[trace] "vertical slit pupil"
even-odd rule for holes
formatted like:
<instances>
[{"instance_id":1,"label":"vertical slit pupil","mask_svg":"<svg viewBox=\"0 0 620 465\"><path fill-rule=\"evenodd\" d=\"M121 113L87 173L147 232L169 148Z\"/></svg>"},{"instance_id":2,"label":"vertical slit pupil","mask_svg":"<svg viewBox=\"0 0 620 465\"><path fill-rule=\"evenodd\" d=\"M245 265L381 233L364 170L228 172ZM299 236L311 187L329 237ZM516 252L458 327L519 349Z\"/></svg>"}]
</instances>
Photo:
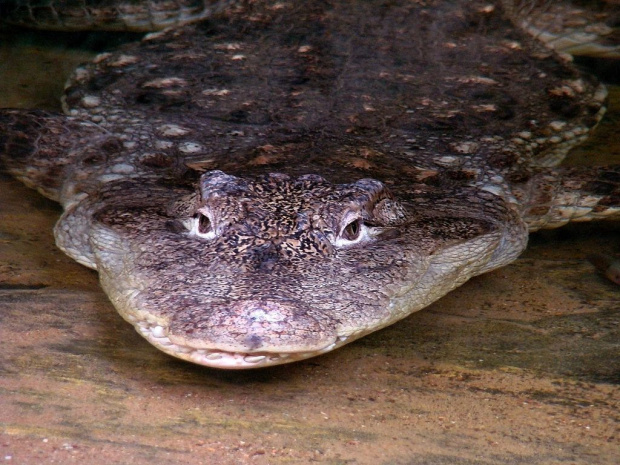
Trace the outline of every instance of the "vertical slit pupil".
<instances>
[{"instance_id":1,"label":"vertical slit pupil","mask_svg":"<svg viewBox=\"0 0 620 465\"><path fill-rule=\"evenodd\" d=\"M203 234L205 234L211 231L211 223L208 217L200 213L198 213L198 231Z\"/></svg>"},{"instance_id":2,"label":"vertical slit pupil","mask_svg":"<svg viewBox=\"0 0 620 465\"><path fill-rule=\"evenodd\" d=\"M344 231L344 235L347 240L355 240L359 236L360 230L360 222L359 220L355 220L346 226Z\"/></svg>"}]
</instances>

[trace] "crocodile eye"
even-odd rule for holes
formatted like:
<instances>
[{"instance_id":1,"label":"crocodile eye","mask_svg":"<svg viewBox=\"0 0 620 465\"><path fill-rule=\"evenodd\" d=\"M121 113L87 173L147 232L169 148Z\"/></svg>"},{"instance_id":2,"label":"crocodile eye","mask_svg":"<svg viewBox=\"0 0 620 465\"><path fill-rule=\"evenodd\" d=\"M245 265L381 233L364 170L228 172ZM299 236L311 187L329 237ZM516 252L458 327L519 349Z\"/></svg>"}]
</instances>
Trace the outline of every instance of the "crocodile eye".
<instances>
[{"instance_id":1,"label":"crocodile eye","mask_svg":"<svg viewBox=\"0 0 620 465\"><path fill-rule=\"evenodd\" d=\"M198 232L201 234L207 234L211 232L212 232L212 224L209 218L205 215L201 213L197 213L196 216L197 216L198 224Z\"/></svg>"},{"instance_id":2,"label":"crocodile eye","mask_svg":"<svg viewBox=\"0 0 620 465\"><path fill-rule=\"evenodd\" d=\"M214 225L210 217L203 213L199 211L193 215L191 222L187 225L191 235L197 236L204 239L211 239L215 238L215 230Z\"/></svg>"},{"instance_id":3,"label":"crocodile eye","mask_svg":"<svg viewBox=\"0 0 620 465\"><path fill-rule=\"evenodd\" d=\"M349 241L355 241L359 237L361 230L361 219L356 219L348 224L342 231L342 238L343 238Z\"/></svg>"}]
</instances>

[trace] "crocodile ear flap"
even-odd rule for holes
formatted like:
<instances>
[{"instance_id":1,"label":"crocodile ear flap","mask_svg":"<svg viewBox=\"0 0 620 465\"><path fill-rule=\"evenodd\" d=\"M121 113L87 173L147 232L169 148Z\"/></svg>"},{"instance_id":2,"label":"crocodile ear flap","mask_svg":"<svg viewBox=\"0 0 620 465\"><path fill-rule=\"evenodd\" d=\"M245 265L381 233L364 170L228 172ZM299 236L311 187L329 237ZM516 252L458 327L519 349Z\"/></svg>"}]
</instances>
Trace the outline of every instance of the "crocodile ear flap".
<instances>
[{"instance_id":1,"label":"crocodile ear flap","mask_svg":"<svg viewBox=\"0 0 620 465\"><path fill-rule=\"evenodd\" d=\"M170 203L166 209L168 216L179 219L191 218L205 202L209 197L224 197L228 194L234 193L242 190L247 191L247 182L240 178L226 174L218 169L204 173L200 178L196 191L190 194L184 196Z\"/></svg>"},{"instance_id":2,"label":"crocodile ear flap","mask_svg":"<svg viewBox=\"0 0 620 465\"><path fill-rule=\"evenodd\" d=\"M215 170L204 173L201 177L199 182L200 194L201 200L205 200L212 196L225 196L229 194L237 194L248 189L248 184L246 180L232 175L229 175L219 170Z\"/></svg>"},{"instance_id":3,"label":"crocodile ear flap","mask_svg":"<svg viewBox=\"0 0 620 465\"><path fill-rule=\"evenodd\" d=\"M355 186L364 192L368 197L364 221L373 226L395 226L405 222L405 211L401 203L396 200L386 186L378 180L368 178L356 181Z\"/></svg>"},{"instance_id":4,"label":"crocodile ear flap","mask_svg":"<svg viewBox=\"0 0 620 465\"><path fill-rule=\"evenodd\" d=\"M179 218L187 218L191 217L195 214L201 203L215 192L220 192L224 194L232 189L238 188L241 180L234 176L228 175L218 170L214 170L205 173L201 176L196 191L180 198L170 203L167 208L167 213L170 217Z\"/></svg>"},{"instance_id":5,"label":"crocodile ear flap","mask_svg":"<svg viewBox=\"0 0 620 465\"><path fill-rule=\"evenodd\" d=\"M212 170L201 175L199 184L201 195L204 198L206 194L214 190L224 189L228 186L238 184L239 178L225 173L219 170Z\"/></svg>"},{"instance_id":6,"label":"crocodile ear flap","mask_svg":"<svg viewBox=\"0 0 620 465\"><path fill-rule=\"evenodd\" d=\"M372 219L368 222L372 224L378 223L376 224L380 226L396 226L405 223L405 211L401 203L397 201L390 196L379 200L374 206L372 213Z\"/></svg>"}]
</instances>

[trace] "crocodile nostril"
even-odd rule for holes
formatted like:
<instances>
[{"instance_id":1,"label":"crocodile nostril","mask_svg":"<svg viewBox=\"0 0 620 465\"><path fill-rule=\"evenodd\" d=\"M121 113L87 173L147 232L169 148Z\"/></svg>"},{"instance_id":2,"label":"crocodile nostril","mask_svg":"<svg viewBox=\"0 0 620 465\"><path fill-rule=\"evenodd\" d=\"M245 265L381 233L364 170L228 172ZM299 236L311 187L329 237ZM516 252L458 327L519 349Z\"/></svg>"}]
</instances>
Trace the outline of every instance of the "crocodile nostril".
<instances>
[{"instance_id":1,"label":"crocodile nostril","mask_svg":"<svg viewBox=\"0 0 620 465\"><path fill-rule=\"evenodd\" d=\"M333 343L337 337L332 324L317 318L313 314L313 310L296 301L282 298L278 300L270 299L251 299L226 302L208 309L188 313L178 312L171 323L168 336L173 343L192 347L236 353L268 352L273 353L309 352L321 350Z\"/></svg>"},{"instance_id":2,"label":"crocodile nostril","mask_svg":"<svg viewBox=\"0 0 620 465\"><path fill-rule=\"evenodd\" d=\"M258 349L263 346L263 340L260 336L253 334L246 338L245 343L245 344L250 350L254 350Z\"/></svg>"}]
</instances>

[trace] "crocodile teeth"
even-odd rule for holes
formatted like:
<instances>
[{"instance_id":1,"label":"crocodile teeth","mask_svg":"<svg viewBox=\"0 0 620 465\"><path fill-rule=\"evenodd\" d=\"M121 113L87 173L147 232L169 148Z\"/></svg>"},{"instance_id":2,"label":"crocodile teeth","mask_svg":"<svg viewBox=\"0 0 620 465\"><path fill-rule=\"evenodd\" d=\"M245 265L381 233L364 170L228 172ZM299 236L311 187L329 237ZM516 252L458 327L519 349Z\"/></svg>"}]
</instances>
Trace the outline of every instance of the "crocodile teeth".
<instances>
[{"instance_id":1,"label":"crocodile teeth","mask_svg":"<svg viewBox=\"0 0 620 465\"><path fill-rule=\"evenodd\" d=\"M157 338L162 338L166 336L163 327L158 325L159 326L154 326L151 330L152 335Z\"/></svg>"},{"instance_id":2,"label":"crocodile teeth","mask_svg":"<svg viewBox=\"0 0 620 465\"><path fill-rule=\"evenodd\" d=\"M263 355L248 355L243 358L243 359L245 362L254 364L262 361L267 357Z\"/></svg>"}]
</instances>

